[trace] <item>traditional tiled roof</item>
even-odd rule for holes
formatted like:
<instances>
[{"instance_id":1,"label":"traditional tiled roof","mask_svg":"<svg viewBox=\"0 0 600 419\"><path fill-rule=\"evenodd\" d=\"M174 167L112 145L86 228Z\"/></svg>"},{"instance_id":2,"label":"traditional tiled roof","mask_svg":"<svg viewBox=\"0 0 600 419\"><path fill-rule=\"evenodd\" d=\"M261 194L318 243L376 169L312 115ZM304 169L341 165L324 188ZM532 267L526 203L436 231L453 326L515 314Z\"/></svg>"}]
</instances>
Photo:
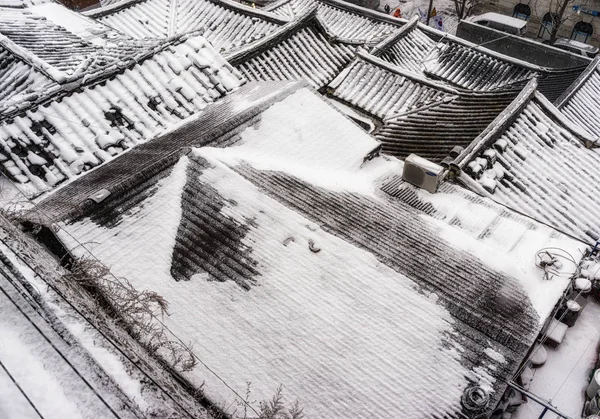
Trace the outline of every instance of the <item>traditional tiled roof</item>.
<instances>
[{"instance_id":1,"label":"traditional tiled roof","mask_svg":"<svg viewBox=\"0 0 600 419\"><path fill-rule=\"evenodd\" d=\"M488 91L506 89L510 90L522 87L533 77L538 77L538 89L551 100L555 99L583 72L583 67L570 69L548 69L506 56L456 37L439 32L420 23L418 18L414 18L392 36L387 38L371 50L373 54L395 65L414 72L421 72L431 78L440 80L458 87L475 91Z\"/></svg>"},{"instance_id":2,"label":"traditional tiled roof","mask_svg":"<svg viewBox=\"0 0 600 419\"><path fill-rule=\"evenodd\" d=\"M303 79L310 83L314 88L319 89L323 87L333 79L348 63L353 55L353 47L331 39L323 28L316 15L316 10L314 9L303 17L285 26L281 30L246 48L226 58L234 66L250 81L269 80L284 80Z\"/></svg>"},{"instance_id":3,"label":"traditional tiled roof","mask_svg":"<svg viewBox=\"0 0 600 419\"><path fill-rule=\"evenodd\" d=\"M0 7L24 8L41 4L52 3L56 3L56 0L0 0Z\"/></svg>"},{"instance_id":4,"label":"traditional tiled roof","mask_svg":"<svg viewBox=\"0 0 600 419\"><path fill-rule=\"evenodd\" d=\"M494 57L497 53L477 47L461 39L442 34L419 23L418 17L414 17L406 26L373 48L372 53L393 64L412 71L422 72L430 77L438 79L462 88L478 91L517 87L524 84L535 75L528 69L517 66L510 62Z\"/></svg>"},{"instance_id":5,"label":"traditional tiled roof","mask_svg":"<svg viewBox=\"0 0 600 419\"><path fill-rule=\"evenodd\" d=\"M173 39L168 42L161 42L153 40L136 40L121 34L106 26L56 4L48 4L25 9L2 9L0 15L0 53L3 57L0 73L0 85L2 89L0 107L0 119L41 102L58 92L74 90L82 85L118 72L167 47L179 39Z\"/></svg>"},{"instance_id":6,"label":"traditional tiled roof","mask_svg":"<svg viewBox=\"0 0 600 419\"><path fill-rule=\"evenodd\" d=\"M495 406L517 364L523 359L541 327L542 314L534 309L521 280L533 280L529 274L517 280L448 242L446 238L462 230L439 224L412 207L380 193L359 189L373 169L394 162L386 159L363 163L375 142L307 89L286 85L287 93L261 100L234 100L219 107L176 131L146 143L58 191L36 209L54 218L68 234L58 234L79 255L84 249L71 239L83 242L118 275L152 290L158 286L177 311L167 320L183 338L198 342L195 347L222 378L239 391L247 380L231 360L252 366L252 383L262 389L262 383L284 382L287 393L306 401L305 412L309 417L356 416L459 417L461 395L467 385L478 384L492 391L487 413ZM260 110L230 108L232 103L258 103ZM88 198L99 189L106 189L105 198L99 205ZM233 345L228 344L242 324L248 332ZM203 374L209 395L219 383ZM360 363L360 379L352 380L355 362ZM549 286L540 277L529 285ZM322 391L335 382L340 391ZM144 252L141 243L153 245L152 252ZM257 88L245 87L245 92L256 94ZM545 310L551 310L554 302L544 302ZM261 350L262 344L282 350ZM204 148L187 151L185 144Z\"/></svg>"},{"instance_id":7,"label":"traditional tiled roof","mask_svg":"<svg viewBox=\"0 0 600 419\"><path fill-rule=\"evenodd\" d=\"M228 0L144 0L135 2L129 1L118 3L111 7L96 9L85 13L89 16L135 38L163 38L196 30L203 30L203 36L210 41L217 50L221 52L231 51L257 40L276 30L280 26L289 21L269 13L256 10Z\"/></svg>"},{"instance_id":8,"label":"traditional tiled roof","mask_svg":"<svg viewBox=\"0 0 600 419\"><path fill-rule=\"evenodd\" d=\"M586 148L584 144L590 140L589 135L570 122L545 97L535 90L535 82L532 82L495 122L457 158L456 163L461 171L459 180L469 188L489 196L497 201L586 241L591 241L588 231L598 234L600 230L600 220L597 216L597 209L600 205L600 197L597 186L599 180L595 168L600 165L600 154L598 150Z\"/></svg>"},{"instance_id":9,"label":"traditional tiled roof","mask_svg":"<svg viewBox=\"0 0 600 419\"><path fill-rule=\"evenodd\" d=\"M43 106L33 106L0 120L0 158L3 172L30 193L39 194L100 164L129 148L152 137L172 124L205 108L207 104L235 89L242 83L242 76L234 69L200 36L194 34L178 39L176 43L167 44L167 48L117 74L73 91L58 94L45 102Z\"/></svg>"},{"instance_id":10,"label":"traditional tiled roof","mask_svg":"<svg viewBox=\"0 0 600 419\"><path fill-rule=\"evenodd\" d=\"M384 153L404 158L413 153L437 162L446 158L455 146L468 146L517 96L518 91L487 92L474 93L449 87L432 81L419 74L415 74L399 68L359 50L357 59L342 72L329 86L328 92L333 97L355 108L361 112L376 117L377 127L373 134L382 144L382 149Z\"/></svg>"},{"instance_id":11,"label":"traditional tiled roof","mask_svg":"<svg viewBox=\"0 0 600 419\"><path fill-rule=\"evenodd\" d=\"M588 132L594 137L600 137L600 105L599 101L600 95L600 58L596 58L582 74L560 98L556 100L555 105L573 122Z\"/></svg>"},{"instance_id":12,"label":"traditional tiled roof","mask_svg":"<svg viewBox=\"0 0 600 419\"><path fill-rule=\"evenodd\" d=\"M295 18L304 13L316 3L318 10L318 15L323 24L332 35L347 42L362 44L369 42L375 42L390 35L399 27L406 23L405 19L400 19L343 1L337 0L282 0L269 5L265 9L282 16Z\"/></svg>"}]
</instances>

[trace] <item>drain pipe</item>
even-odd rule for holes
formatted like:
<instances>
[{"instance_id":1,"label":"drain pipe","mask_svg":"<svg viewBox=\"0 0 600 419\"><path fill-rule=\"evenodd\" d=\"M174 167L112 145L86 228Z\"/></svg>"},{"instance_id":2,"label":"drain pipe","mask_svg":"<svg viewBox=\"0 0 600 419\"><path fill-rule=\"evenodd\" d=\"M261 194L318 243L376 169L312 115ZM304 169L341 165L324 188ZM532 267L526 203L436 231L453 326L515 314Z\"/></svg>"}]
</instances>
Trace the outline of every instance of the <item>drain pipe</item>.
<instances>
[{"instance_id":1,"label":"drain pipe","mask_svg":"<svg viewBox=\"0 0 600 419\"><path fill-rule=\"evenodd\" d=\"M566 415L562 413L553 406L547 401L545 401L539 397L527 391L517 384L509 380L508 386L514 389L527 397L532 400L541 405L545 408L541 414L538 419L542 419L547 411L550 411L556 414L561 418L566 419L572 419L571 417Z\"/></svg>"}]
</instances>

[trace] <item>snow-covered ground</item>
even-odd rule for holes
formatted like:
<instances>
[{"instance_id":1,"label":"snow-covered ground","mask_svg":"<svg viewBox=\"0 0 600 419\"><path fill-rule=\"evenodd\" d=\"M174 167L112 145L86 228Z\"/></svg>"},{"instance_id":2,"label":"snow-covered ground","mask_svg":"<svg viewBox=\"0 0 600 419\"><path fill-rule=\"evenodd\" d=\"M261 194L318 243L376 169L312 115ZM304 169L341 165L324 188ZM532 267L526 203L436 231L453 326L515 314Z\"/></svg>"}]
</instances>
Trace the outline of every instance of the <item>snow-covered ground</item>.
<instances>
[{"instance_id":1,"label":"snow-covered ground","mask_svg":"<svg viewBox=\"0 0 600 419\"><path fill-rule=\"evenodd\" d=\"M386 4L390 6L390 14L393 14L395 9L399 7L404 18L409 19L416 15L421 16L426 16L429 5L429 0L381 0L378 10L385 13L385 9ZM434 7L439 18L440 16L443 23L443 31L454 35L459 21L456 16L454 1L450 0L433 0L432 10ZM430 18L430 26L439 29L436 24L436 19ZM422 19L423 23L426 20Z\"/></svg>"},{"instance_id":2,"label":"snow-covered ground","mask_svg":"<svg viewBox=\"0 0 600 419\"><path fill-rule=\"evenodd\" d=\"M555 349L547 347L548 361L540 368L533 370L535 375L529 390L534 394L546 400L552 400L552 404L560 411L574 419L580 419L585 400L585 391L588 385L593 369L598 358L598 345L600 341L600 304L591 298L574 326L568 330L564 341ZM512 419L526 419L537 418L544 409L532 400L518 408ZM543 419L558 419L556 414L548 412Z\"/></svg>"}]
</instances>

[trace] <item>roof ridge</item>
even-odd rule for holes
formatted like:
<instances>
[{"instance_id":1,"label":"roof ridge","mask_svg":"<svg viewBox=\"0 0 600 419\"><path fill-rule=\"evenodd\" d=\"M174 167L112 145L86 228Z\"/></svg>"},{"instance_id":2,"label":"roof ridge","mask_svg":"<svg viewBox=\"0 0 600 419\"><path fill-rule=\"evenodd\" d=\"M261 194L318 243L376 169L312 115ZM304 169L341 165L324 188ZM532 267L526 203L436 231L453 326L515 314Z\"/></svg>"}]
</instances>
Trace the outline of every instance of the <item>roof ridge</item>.
<instances>
[{"instance_id":1,"label":"roof ridge","mask_svg":"<svg viewBox=\"0 0 600 419\"><path fill-rule=\"evenodd\" d=\"M47 94L41 92L37 100L22 102L23 106L11 105L16 108L9 112L3 111L0 107L0 122L13 117L17 114L21 113L38 106L46 102L60 97L80 88L105 80L111 79L124 70L131 68L160 53L172 46L187 41L190 37L202 35L203 30L176 35L163 40L157 41L156 45L150 47L136 56L129 57L102 70L95 73L82 75L79 74L75 77L58 81L49 76L53 80L59 85L60 90L54 90ZM4 46L2 42L2 36L0 33L0 46ZM38 67L32 66L38 71ZM24 63L29 63L25 59ZM43 74L49 75L45 71Z\"/></svg>"},{"instance_id":2,"label":"roof ridge","mask_svg":"<svg viewBox=\"0 0 600 419\"><path fill-rule=\"evenodd\" d=\"M505 130L507 126L511 124L528 104L536 97L537 85L537 79L533 78L528 83L514 101L492 121L484 131L468 145L458 157L454 160L454 164L461 169L482 149L488 146L494 140L497 135Z\"/></svg>"},{"instance_id":3,"label":"roof ridge","mask_svg":"<svg viewBox=\"0 0 600 419\"><path fill-rule=\"evenodd\" d=\"M374 56L378 57L388 49L390 45L396 42L418 27L419 16L415 16L412 18L394 34L386 38L371 49L370 54Z\"/></svg>"},{"instance_id":4,"label":"roof ridge","mask_svg":"<svg viewBox=\"0 0 600 419\"><path fill-rule=\"evenodd\" d=\"M462 88L461 90L438 83L430 79L421 76L406 69L402 68L383 60L380 58L371 54L364 49L360 48L356 52L357 57L372 64L402 76L408 78L417 83L428 85L430 87L442 90L448 93L457 95L461 94Z\"/></svg>"},{"instance_id":5,"label":"roof ridge","mask_svg":"<svg viewBox=\"0 0 600 419\"><path fill-rule=\"evenodd\" d=\"M600 68L600 56L597 56L586 68L581 74L569 87L554 103L557 108L561 109L591 76L594 72Z\"/></svg>"},{"instance_id":6,"label":"roof ridge","mask_svg":"<svg viewBox=\"0 0 600 419\"><path fill-rule=\"evenodd\" d=\"M110 4L104 7L101 7L81 12L84 15L96 19L116 12L142 2L146 2L148 0L122 0L116 3Z\"/></svg>"},{"instance_id":7,"label":"roof ridge","mask_svg":"<svg viewBox=\"0 0 600 419\"><path fill-rule=\"evenodd\" d=\"M401 18L395 18L383 13L347 2L340 0L316 0L317 2L322 3L329 6L348 11L353 12L361 16L370 18L384 22L391 23L397 26L402 26L408 23L408 20Z\"/></svg>"},{"instance_id":8,"label":"roof ridge","mask_svg":"<svg viewBox=\"0 0 600 419\"><path fill-rule=\"evenodd\" d=\"M191 148L200 147L190 142L179 145L171 139L179 137L181 132L189 129L189 124L197 124L199 129L195 138L209 139L218 137L237 129L274 104L301 88L306 87L306 82L300 81L291 82L273 82L278 88L267 93L259 92L260 97L251 97L249 101L243 101L243 107L234 114L230 111L232 101L236 100L236 94L252 93L257 87L247 84L235 92L212 104L200 113L190 116L164 132L99 166L93 171L53 191L36 205L33 211L24 217L35 223L36 208L52 207L57 202L66 202L68 209L59 213L51 214L51 218L56 221L64 220L94 205L88 198L95 191L105 189L111 192L126 184L141 182L146 178L145 169L155 169L186 152ZM123 161L136 158L136 155L148 156L147 166L141 168L127 165L131 170L119 170L118 176L107 176L113 167L119 167ZM159 146L162 141L168 142L169 146ZM197 123L201 120L214 122L212 123ZM89 187L79 188L81 184ZM269 84L263 84L263 88Z\"/></svg>"},{"instance_id":9,"label":"roof ridge","mask_svg":"<svg viewBox=\"0 0 600 419\"><path fill-rule=\"evenodd\" d=\"M539 103L540 105L563 125L570 130L572 134L580 139L584 145L588 146L588 143L596 144L600 141L599 137L593 138L593 135L569 120L559 109L542 94L536 91L535 98Z\"/></svg>"},{"instance_id":10,"label":"roof ridge","mask_svg":"<svg viewBox=\"0 0 600 419\"><path fill-rule=\"evenodd\" d=\"M237 12L243 14L254 17L262 18L276 24L284 25L294 20L287 19L281 16L275 14L269 11L265 11L260 9L256 9L240 3L230 0L204 0L217 5Z\"/></svg>"},{"instance_id":11,"label":"roof ridge","mask_svg":"<svg viewBox=\"0 0 600 419\"><path fill-rule=\"evenodd\" d=\"M316 5L311 7L305 14L281 27L281 29L276 31L245 47L230 54L223 54L224 57L234 66L251 58L251 57L260 53L279 41L288 39L290 35L300 30L318 22L317 17L317 8Z\"/></svg>"}]
</instances>

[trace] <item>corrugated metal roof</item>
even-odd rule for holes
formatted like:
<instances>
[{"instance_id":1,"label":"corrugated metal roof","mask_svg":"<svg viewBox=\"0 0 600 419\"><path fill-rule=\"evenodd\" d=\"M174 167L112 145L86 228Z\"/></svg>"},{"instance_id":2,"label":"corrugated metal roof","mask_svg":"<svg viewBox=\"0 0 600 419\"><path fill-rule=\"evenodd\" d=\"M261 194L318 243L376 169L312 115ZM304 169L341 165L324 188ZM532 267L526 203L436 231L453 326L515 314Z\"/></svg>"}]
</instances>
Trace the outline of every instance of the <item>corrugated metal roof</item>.
<instances>
[{"instance_id":1,"label":"corrugated metal roof","mask_svg":"<svg viewBox=\"0 0 600 419\"><path fill-rule=\"evenodd\" d=\"M534 84L527 88L502 115L456 159L463 173L460 177L467 187L486 194L497 201L588 242L592 241L586 231L600 232L600 221L597 216L600 199L597 188L598 178L596 171L591 169L600 166L600 154L597 150L585 148L586 133L579 130L571 123L542 95L536 91Z\"/></svg>"},{"instance_id":2,"label":"corrugated metal roof","mask_svg":"<svg viewBox=\"0 0 600 419\"><path fill-rule=\"evenodd\" d=\"M234 66L250 81L271 80L305 80L315 88L320 89L332 80L351 59L354 48L348 45L331 39L325 31L316 16L316 10L290 24L261 41L226 58Z\"/></svg>"}]
</instances>

